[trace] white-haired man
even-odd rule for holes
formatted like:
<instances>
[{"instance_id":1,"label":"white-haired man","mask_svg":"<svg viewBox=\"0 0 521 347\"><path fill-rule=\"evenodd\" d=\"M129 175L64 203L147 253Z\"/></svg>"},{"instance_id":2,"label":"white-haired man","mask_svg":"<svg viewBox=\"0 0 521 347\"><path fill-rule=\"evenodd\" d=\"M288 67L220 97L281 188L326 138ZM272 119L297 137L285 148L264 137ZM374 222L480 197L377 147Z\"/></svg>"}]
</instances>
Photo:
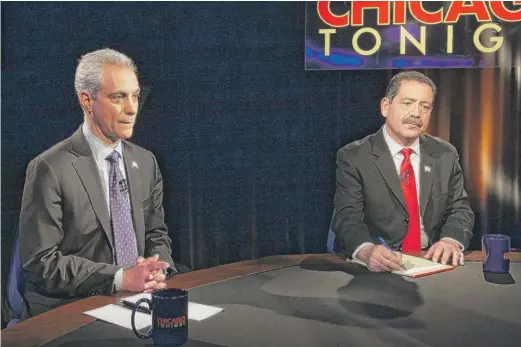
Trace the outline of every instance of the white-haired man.
<instances>
[{"instance_id":1,"label":"white-haired man","mask_svg":"<svg viewBox=\"0 0 521 347\"><path fill-rule=\"evenodd\" d=\"M108 48L85 54L79 61L75 78L75 88L85 121L72 136L42 153L30 162L27 169L19 224L20 248L23 271L26 281L24 318L34 316L67 303L92 295L110 295L117 291L148 292L165 287L164 280L177 272L171 257L171 248L162 205L163 189L162 178L155 157L151 152L127 141L132 136L137 114L140 91L135 65L129 57Z\"/></svg>"}]
</instances>

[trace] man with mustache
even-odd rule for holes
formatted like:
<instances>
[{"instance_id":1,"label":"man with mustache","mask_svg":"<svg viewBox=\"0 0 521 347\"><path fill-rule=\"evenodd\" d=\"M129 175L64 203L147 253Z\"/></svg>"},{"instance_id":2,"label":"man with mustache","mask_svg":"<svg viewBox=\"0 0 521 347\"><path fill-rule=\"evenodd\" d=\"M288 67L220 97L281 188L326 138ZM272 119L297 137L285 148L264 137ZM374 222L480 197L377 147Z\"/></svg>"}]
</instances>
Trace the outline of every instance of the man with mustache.
<instances>
[{"instance_id":1,"label":"man with mustache","mask_svg":"<svg viewBox=\"0 0 521 347\"><path fill-rule=\"evenodd\" d=\"M132 136L138 108L140 90L135 63L123 54L110 49L103 49L86 54L80 59L75 76L75 88L83 114L83 123L74 134L36 157L28 165L21 209L19 228L21 262L26 282L24 319L85 297L96 295L110 295L118 291L148 292L165 287L164 279L177 272L171 257L171 247L162 207L163 189L162 179L156 159L152 153L126 140Z\"/></svg>"},{"instance_id":2,"label":"man with mustache","mask_svg":"<svg viewBox=\"0 0 521 347\"><path fill-rule=\"evenodd\" d=\"M427 76L415 71L407 71L398 74L391 79L380 105L385 124L378 132L363 139L349 144L339 150L337 154L337 170L336 191L334 201L335 211L332 223L332 228L347 257L364 264L372 271L390 271L400 269L401 253L416 255L427 249L425 258L445 264L463 265L464 259L462 251L467 247L472 236L474 217L465 188L457 151L452 145L438 138L423 133L429 124L437 87ZM378 239L383 238L393 251L388 250Z\"/></svg>"}]
</instances>

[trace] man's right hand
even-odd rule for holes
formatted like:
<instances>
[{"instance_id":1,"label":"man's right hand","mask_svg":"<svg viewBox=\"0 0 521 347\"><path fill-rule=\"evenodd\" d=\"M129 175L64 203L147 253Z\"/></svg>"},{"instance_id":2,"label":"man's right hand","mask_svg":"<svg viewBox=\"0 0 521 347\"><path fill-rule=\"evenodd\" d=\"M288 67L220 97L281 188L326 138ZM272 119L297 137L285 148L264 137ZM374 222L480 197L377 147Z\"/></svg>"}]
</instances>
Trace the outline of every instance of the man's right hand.
<instances>
[{"instance_id":1,"label":"man's right hand","mask_svg":"<svg viewBox=\"0 0 521 347\"><path fill-rule=\"evenodd\" d=\"M401 253L388 251L388 249L381 245L368 245L364 247L356 254L357 258L364 262L371 271L380 272L392 271L401 269L402 260L401 257Z\"/></svg>"},{"instance_id":2,"label":"man's right hand","mask_svg":"<svg viewBox=\"0 0 521 347\"><path fill-rule=\"evenodd\" d=\"M167 269L170 265L166 262L161 262L157 261L155 262L145 262L136 265L123 271L123 280L121 290L123 291L138 292L142 292L152 288L154 288L158 285L160 281L150 280L150 273L157 273L158 270Z\"/></svg>"}]
</instances>

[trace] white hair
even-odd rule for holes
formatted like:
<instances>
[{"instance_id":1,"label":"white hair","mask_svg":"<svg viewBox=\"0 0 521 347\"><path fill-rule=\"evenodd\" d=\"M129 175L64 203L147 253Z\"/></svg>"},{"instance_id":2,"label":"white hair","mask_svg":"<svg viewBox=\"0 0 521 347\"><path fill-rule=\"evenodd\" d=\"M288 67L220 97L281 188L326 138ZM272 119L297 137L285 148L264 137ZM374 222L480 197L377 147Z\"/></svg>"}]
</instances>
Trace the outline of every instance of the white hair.
<instances>
[{"instance_id":1,"label":"white hair","mask_svg":"<svg viewBox=\"0 0 521 347\"><path fill-rule=\"evenodd\" d=\"M131 68L137 75L137 69L135 63L129 57L124 54L108 48L103 49L88 53L82 56L77 67L75 77L75 89L78 96L79 96L81 92L89 92L95 100L97 92L101 89L103 80L103 66L106 64L110 64L120 66L125 66Z\"/></svg>"}]
</instances>

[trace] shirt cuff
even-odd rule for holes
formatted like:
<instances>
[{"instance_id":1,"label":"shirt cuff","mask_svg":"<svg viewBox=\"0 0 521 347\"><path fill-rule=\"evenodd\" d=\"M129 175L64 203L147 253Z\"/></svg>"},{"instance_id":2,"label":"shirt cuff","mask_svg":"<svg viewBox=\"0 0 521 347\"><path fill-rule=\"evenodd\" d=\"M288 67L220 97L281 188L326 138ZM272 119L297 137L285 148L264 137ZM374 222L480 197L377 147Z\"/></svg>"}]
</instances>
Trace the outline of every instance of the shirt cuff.
<instances>
[{"instance_id":1,"label":"shirt cuff","mask_svg":"<svg viewBox=\"0 0 521 347\"><path fill-rule=\"evenodd\" d=\"M366 242L356 248L352 254L352 261L365 266L368 264L366 264L361 260L357 257L358 254L360 250L366 246L371 245L372 245L372 243Z\"/></svg>"},{"instance_id":2,"label":"shirt cuff","mask_svg":"<svg viewBox=\"0 0 521 347\"><path fill-rule=\"evenodd\" d=\"M449 237L445 237L440 240L449 240L454 242L459 245L459 246L462 252L464 250L464 246L458 241L452 238Z\"/></svg>"},{"instance_id":3,"label":"shirt cuff","mask_svg":"<svg viewBox=\"0 0 521 347\"><path fill-rule=\"evenodd\" d=\"M123 268L120 268L116 273L114 279L114 283L115 291L117 292L121 290L123 279Z\"/></svg>"}]
</instances>

